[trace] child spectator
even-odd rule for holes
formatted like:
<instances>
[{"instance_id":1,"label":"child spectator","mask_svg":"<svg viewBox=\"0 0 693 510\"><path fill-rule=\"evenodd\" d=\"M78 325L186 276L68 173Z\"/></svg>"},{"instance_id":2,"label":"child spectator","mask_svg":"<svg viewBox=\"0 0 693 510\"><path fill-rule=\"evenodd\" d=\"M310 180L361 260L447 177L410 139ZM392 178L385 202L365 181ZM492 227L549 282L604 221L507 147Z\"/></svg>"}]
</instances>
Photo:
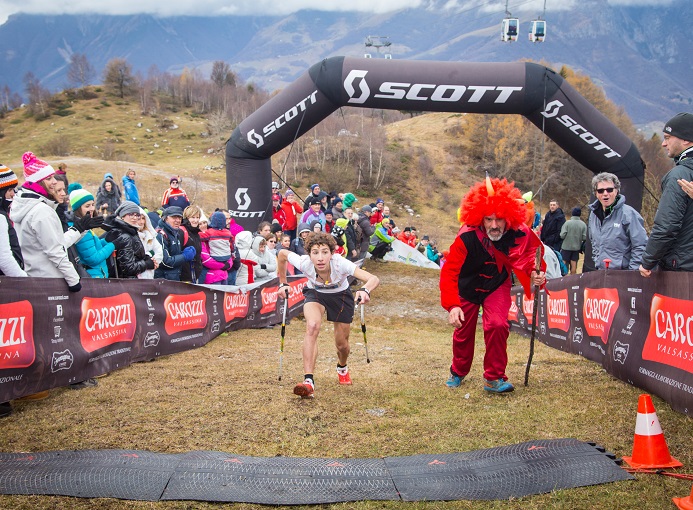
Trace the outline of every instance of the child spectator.
<instances>
[{"instance_id":1,"label":"child spectator","mask_svg":"<svg viewBox=\"0 0 693 510\"><path fill-rule=\"evenodd\" d=\"M278 193L274 193L272 197L272 203L273 205L272 209L273 217L273 222L276 221L280 225L282 230L284 230L286 223L286 213L285 209L281 205L281 197Z\"/></svg>"},{"instance_id":2,"label":"child spectator","mask_svg":"<svg viewBox=\"0 0 693 510\"><path fill-rule=\"evenodd\" d=\"M214 264L203 265L207 268L211 267L216 270L223 269L230 271L233 264L234 240L230 231L226 226L226 219L224 214L220 211L212 214L210 219L208 229L204 232L200 232L199 237L203 245L206 244L209 255L213 260L222 264L222 267L212 267ZM203 268L200 280L206 282L205 270ZM228 274L226 280L228 284Z\"/></svg>"}]
</instances>

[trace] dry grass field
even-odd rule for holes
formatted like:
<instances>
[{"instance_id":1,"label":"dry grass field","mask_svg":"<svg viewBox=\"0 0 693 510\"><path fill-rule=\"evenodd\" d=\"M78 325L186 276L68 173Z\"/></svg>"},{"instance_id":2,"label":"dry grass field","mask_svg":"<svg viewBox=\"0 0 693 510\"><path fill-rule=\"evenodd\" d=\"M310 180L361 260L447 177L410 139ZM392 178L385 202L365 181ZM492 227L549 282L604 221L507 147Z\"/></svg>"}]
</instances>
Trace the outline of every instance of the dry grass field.
<instances>
[{"instance_id":1,"label":"dry grass field","mask_svg":"<svg viewBox=\"0 0 693 510\"><path fill-rule=\"evenodd\" d=\"M296 318L287 328L283 380L277 381L280 328L239 331L223 335L202 348L117 370L99 381L99 387L84 390L56 389L46 401L16 404L16 413L1 422L0 451L10 452L108 448L145 450L166 453L211 450L254 456L349 457L357 458L457 452L500 446L531 440L570 437L599 443L618 456L631 454L639 390L615 379L590 361L537 344L529 387L521 385L528 352L528 339L512 334L509 343L509 376L518 389L512 394L491 397L482 390L482 339L477 336L477 357L468 380L457 391L444 387L449 367L451 330L438 303L437 272L394 263L368 263L366 269L380 275L382 282L366 315L371 363L367 364L359 324L352 325L350 368L354 382L352 387L339 387L335 372L336 356L328 324L322 329L316 374L317 396L313 401L302 401L292 394L292 386L302 378L300 347L305 324ZM672 508L671 497L689 495L692 482L653 475L637 475L637 480L562 491L510 501L476 502L471 501L414 503L360 502L328 506L324 508L387 509L654 509ZM262 507L244 504L230 505L182 501L153 503L99 499L92 500L45 496L0 496L0 508L43 509L253 509ZM661 399L653 398L671 453L689 467L693 462L690 440L693 435L693 420L671 410Z\"/></svg>"}]
</instances>

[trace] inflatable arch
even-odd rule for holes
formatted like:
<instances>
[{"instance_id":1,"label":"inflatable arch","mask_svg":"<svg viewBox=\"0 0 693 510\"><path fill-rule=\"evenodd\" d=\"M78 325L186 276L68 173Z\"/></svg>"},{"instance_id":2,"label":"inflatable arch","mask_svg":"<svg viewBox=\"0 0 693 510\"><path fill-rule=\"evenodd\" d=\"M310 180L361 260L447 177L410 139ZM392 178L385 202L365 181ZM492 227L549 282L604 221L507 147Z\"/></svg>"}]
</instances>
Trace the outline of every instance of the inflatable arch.
<instances>
[{"instance_id":1,"label":"inflatable arch","mask_svg":"<svg viewBox=\"0 0 693 510\"><path fill-rule=\"evenodd\" d=\"M617 175L630 205L639 209L642 201L644 167L638 151L633 142L553 70L534 63L467 63L331 57L318 63L242 122L233 133L226 148L227 182L227 198L231 215L246 229L254 230L260 221L271 218L271 156L305 133L341 106L351 106L384 109L444 112L501 114L520 114L526 117L581 164L595 173L607 171Z\"/></svg>"}]
</instances>

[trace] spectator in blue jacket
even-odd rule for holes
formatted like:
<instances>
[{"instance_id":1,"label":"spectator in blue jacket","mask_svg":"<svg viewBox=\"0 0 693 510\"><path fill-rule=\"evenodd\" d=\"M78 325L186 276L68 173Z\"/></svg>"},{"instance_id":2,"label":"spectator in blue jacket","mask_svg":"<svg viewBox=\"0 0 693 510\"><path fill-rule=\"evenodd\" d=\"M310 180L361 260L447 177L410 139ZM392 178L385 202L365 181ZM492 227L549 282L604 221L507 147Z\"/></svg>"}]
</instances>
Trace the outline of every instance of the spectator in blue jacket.
<instances>
[{"instance_id":1,"label":"spectator in blue jacket","mask_svg":"<svg viewBox=\"0 0 693 510\"><path fill-rule=\"evenodd\" d=\"M128 200L138 205L141 205L138 190L135 181L136 173L133 169L129 169L126 175L122 179L123 189L125 196L125 200Z\"/></svg>"},{"instance_id":2,"label":"spectator in blue jacket","mask_svg":"<svg viewBox=\"0 0 693 510\"><path fill-rule=\"evenodd\" d=\"M86 230L81 238L75 245L81 263L85 268L88 274L94 278L107 278L109 275L107 260L111 256L115 249L114 244L101 239L93 234L91 230ZM93 195L85 189L78 189L70 192L70 203L75 219L80 219L86 216L96 216L95 200Z\"/></svg>"},{"instance_id":3,"label":"spectator in blue jacket","mask_svg":"<svg viewBox=\"0 0 693 510\"><path fill-rule=\"evenodd\" d=\"M159 225L157 238L163 249L163 260L157 268L154 277L169 280L180 281L181 273L183 264L189 264L195 258L196 252L194 246L188 246L184 248L183 233L180 229L183 216L183 212L181 208L176 206L168 206L163 212Z\"/></svg>"}]
</instances>

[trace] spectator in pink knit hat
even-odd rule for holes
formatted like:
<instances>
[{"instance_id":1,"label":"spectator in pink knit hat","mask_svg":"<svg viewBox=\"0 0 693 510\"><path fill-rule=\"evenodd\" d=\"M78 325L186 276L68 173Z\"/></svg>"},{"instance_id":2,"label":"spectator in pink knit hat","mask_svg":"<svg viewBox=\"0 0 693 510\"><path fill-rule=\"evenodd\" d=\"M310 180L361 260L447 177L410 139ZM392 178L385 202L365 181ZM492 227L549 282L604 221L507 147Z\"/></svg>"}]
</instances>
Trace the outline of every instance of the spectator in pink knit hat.
<instances>
[{"instance_id":1,"label":"spectator in pink knit hat","mask_svg":"<svg viewBox=\"0 0 693 510\"><path fill-rule=\"evenodd\" d=\"M32 152L27 152L23 156L25 182L15 196L9 216L14 222L25 265L25 271L29 276L40 277L64 278L70 291L77 292L81 290L80 277L68 257L66 247L75 243L86 229L78 220L75 224L75 232L64 233L56 211L57 203L51 196L56 183L55 171L51 165L39 159ZM68 236L74 237L68 245Z\"/></svg>"}]
</instances>

